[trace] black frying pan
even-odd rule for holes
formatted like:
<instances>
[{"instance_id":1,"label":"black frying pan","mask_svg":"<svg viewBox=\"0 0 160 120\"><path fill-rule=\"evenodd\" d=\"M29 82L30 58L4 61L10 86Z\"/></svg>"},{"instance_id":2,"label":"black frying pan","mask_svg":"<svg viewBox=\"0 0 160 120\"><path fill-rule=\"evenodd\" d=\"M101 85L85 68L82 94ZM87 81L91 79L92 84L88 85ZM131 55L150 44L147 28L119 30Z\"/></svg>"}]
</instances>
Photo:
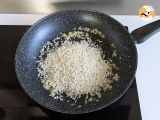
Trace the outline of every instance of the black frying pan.
<instances>
[{"instance_id":1,"label":"black frying pan","mask_svg":"<svg viewBox=\"0 0 160 120\"><path fill-rule=\"evenodd\" d=\"M138 29L134 31L130 34L123 25L111 17L105 14L96 11L80 10L68 10L70 11L57 12L45 17L32 26L27 32L22 39L17 49L15 61L16 71L19 81L22 87L27 94L35 101L42 106L48 109L64 113L74 114L78 114L91 112L96 111L103 108L108 106L115 102L122 97L125 92L127 91L131 84L135 75L136 70L137 66L137 52L135 42L140 43L142 42L153 33L157 31L160 26L160 21L155 22ZM106 94L102 92L102 97L99 102L92 102L88 104L83 104L80 99L76 106L71 106L72 103L63 102L59 100L55 100L51 97L49 95L48 91L43 88L39 78L37 76L37 64L36 62L38 58L40 50L45 43L55 38L58 34L70 31L75 27L78 28L79 26L91 28L97 28L105 34L106 39L102 39L103 43L98 46L101 46L103 51L106 55L106 56L110 57L112 50L109 46L109 43L113 43L116 45L116 49L118 53L118 57L114 61L118 66L120 70L118 71L120 76L119 82L113 83L113 89ZM82 104L81 108L76 107L80 104ZM65 100L69 99L66 96Z\"/></svg>"}]
</instances>

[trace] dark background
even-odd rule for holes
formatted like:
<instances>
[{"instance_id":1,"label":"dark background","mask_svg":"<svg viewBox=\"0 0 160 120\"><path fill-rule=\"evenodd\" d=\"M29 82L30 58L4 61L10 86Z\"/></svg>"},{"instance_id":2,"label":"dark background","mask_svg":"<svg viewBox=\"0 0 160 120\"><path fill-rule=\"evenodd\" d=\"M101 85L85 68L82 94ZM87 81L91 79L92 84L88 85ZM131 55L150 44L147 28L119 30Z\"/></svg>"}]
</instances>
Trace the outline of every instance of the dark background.
<instances>
[{"instance_id":1,"label":"dark background","mask_svg":"<svg viewBox=\"0 0 160 120\"><path fill-rule=\"evenodd\" d=\"M0 78L0 120L47 120L49 119L46 114L42 112L36 104L28 98L19 85L15 72L14 63L15 52L18 44L21 38L25 32L29 27L30 26L4 26L0 25L0 41L1 39L0 48ZM103 116L105 119L114 120L141 120L141 116L137 91L136 87L136 83L134 80L134 82L129 90L122 100L121 105L114 111L110 113L105 113L105 112L98 116L99 115L91 116L94 118L87 117L87 119L88 120L96 120ZM55 117L54 120L63 120L65 119L60 119L57 117ZM86 119L80 119L79 117L73 120L77 119L82 120L86 120ZM72 119L68 119L66 120L70 120Z\"/></svg>"}]
</instances>

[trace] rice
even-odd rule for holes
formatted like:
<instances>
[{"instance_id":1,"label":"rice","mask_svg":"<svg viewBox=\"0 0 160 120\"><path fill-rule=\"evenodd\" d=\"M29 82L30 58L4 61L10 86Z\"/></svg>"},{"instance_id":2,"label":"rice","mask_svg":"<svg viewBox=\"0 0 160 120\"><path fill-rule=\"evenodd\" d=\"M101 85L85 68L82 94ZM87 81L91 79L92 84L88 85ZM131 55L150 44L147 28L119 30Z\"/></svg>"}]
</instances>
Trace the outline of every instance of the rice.
<instances>
[{"instance_id":1,"label":"rice","mask_svg":"<svg viewBox=\"0 0 160 120\"><path fill-rule=\"evenodd\" d=\"M101 32L96 29L91 30L89 29L85 28L86 31L82 31L84 29L79 27L80 31L76 31L76 30L68 33L68 34L65 33L60 36L63 38L65 38L65 40L59 48L54 42L54 46L51 41L47 43L46 44L41 50L40 55L40 59L38 62L38 77L40 77L44 88L50 92L50 96L51 96L55 99L59 99L63 101L63 96L62 94L64 93L70 98L76 101L79 98L83 95L86 95L86 99L88 102L95 101L99 101L93 97L98 96L95 98L101 98L101 90L105 91L106 92L112 89L112 82L114 81L118 81L119 77L117 73L113 73L113 71L116 67L116 65L109 59L105 60L102 51L102 49L98 47L91 42L91 38L89 37L89 33L85 32L90 30L93 34L95 31L98 35L103 37L104 39L104 35ZM74 37L75 39L76 37L81 39L81 41L77 42L71 42L70 39ZM45 54L45 50L47 51L46 57L44 60L42 56ZM53 46L57 47L57 49L50 48L49 46ZM55 38L53 41L55 42L56 40L61 38ZM86 101L84 102L87 103Z\"/></svg>"}]
</instances>

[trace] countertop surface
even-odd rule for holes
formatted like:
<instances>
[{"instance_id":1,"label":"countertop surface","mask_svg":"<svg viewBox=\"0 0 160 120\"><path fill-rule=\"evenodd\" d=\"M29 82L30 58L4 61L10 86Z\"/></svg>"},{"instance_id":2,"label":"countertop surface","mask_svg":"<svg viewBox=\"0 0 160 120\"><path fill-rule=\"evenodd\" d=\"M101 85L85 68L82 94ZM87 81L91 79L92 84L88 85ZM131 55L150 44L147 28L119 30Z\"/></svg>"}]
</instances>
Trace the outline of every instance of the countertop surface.
<instances>
[{"instance_id":1,"label":"countertop surface","mask_svg":"<svg viewBox=\"0 0 160 120\"><path fill-rule=\"evenodd\" d=\"M138 13L139 8L143 5L150 5L154 7L157 15L160 15L160 9L159 11L160 5L160 1L158 0L1 0L0 3L0 13L10 13L33 14L37 13L40 14L44 13L46 14L62 10L67 9L92 9L101 11L109 14L116 15L137 15Z\"/></svg>"},{"instance_id":2,"label":"countertop surface","mask_svg":"<svg viewBox=\"0 0 160 120\"><path fill-rule=\"evenodd\" d=\"M142 44L137 45L138 55L138 66L136 76L138 91L140 103L141 112L143 120L160 120L159 111L160 105L159 100L160 102L160 95L159 93L160 89L159 85L160 85L159 71L160 67L160 53L159 55L160 47L160 32L159 32ZM0 25L31 25L41 18L45 16L47 14L0 14ZM130 32L135 29L139 27L148 23L150 22L148 22L142 21L138 16L126 15L110 15L119 21L124 25L129 27ZM160 16L156 16L153 20L154 21L158 19L160 19Z\"/></svg>"}]
</instances>

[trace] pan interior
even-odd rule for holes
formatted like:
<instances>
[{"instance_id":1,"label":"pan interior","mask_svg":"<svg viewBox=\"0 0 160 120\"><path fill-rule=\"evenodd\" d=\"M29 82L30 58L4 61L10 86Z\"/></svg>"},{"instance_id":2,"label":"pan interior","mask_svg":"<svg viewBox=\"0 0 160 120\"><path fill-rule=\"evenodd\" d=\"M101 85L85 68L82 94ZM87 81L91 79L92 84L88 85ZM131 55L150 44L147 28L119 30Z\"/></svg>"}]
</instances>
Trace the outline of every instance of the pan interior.
<instances>
[{"instance_id":1,"label":"pan interior","mask_svg":"<svg viewBox=\"0 0 160 120\"><path fill-rule=\"evenodd\" d=\"M67 11L55 13L48 16L39 21L29 29L29 31L25 34L20 43L17 49L16 56L16 70L18 78L22 87L29 96L35 101L41 105L49 109L60 112L64 113L77 114L91 112L98 110L105 107L109 105L116 100L126 92L131 83L134 76L137 65L137 54L135 46L131 39L129 34L121 24L112 18L102 13L90 11L78 10L71 10ZM86 27L92 29L96 28L101 31L105 35L105 39L101 39L103 43L98 44L102 49L106 56L110 58L111 56L112 49L110 46L111 42L115 44L118 55L119 56L113 60L118 66L120 70L118 72L120 79L119 81L112 84L113 89L106 94L102 92L102 97L99 102L94 102L89 104L85 104L80 108L76 107L82 102L80 100L75 106L71 106L71 103L64 102L59 100L55 100L51 97L50 97L48 92L43 87L37 75L37 63L38 57L40 53L40 50L46 42L54 39L57 35L61 33L65 33L71 31L75 28L81 27Z\"/></svg>"}]
</instances>

